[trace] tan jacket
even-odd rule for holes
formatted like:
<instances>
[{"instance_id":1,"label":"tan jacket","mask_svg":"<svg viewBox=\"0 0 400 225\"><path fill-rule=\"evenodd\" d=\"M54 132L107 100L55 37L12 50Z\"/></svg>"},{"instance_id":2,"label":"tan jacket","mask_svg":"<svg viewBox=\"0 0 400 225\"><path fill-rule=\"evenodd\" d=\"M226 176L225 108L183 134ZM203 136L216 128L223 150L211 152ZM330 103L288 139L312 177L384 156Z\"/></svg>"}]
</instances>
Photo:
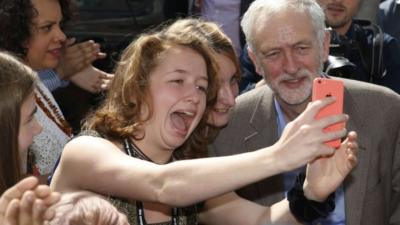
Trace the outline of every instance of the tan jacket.
<instances>
[{"instance_id":1,"label":"tan jacket","mask_svg":"<svg viewBox=\"0 0 400 225\"><path fill-rule=\"evenodd\" d=\"M348 225L400 225L400 96L386 88L367 83L343 79L345 83L344 112L350 116L347 126L348 131L353 130L357 132L360 149L358 156L358 165L346 179L344 183L346 220ZM210 153L218 155L228 155L251 151L274 144L278 139L276 112L274 107L273 94L269 87L265 86L244 94L238 97L236 106L230 122L227 127L222 130L214 144L210 146ZM283 178L280 174L241 189L237 192L240 196L264 205L271 205L283 198Z\"/></svg>"}]
</instances>

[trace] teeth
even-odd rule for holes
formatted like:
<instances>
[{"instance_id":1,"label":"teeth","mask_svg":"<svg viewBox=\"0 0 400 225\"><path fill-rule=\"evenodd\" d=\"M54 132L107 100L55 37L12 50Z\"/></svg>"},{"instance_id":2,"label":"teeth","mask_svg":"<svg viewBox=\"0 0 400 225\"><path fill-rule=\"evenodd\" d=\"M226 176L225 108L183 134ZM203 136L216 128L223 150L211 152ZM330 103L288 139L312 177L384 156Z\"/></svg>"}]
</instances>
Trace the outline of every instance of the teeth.
<instances>
[{"instance_id":1,"label":"teeth","mask_svg":"<svg viewBox=\"0 0 400 225\"><path fill-rule=\"evenodd\" d=\"M193 112L186 111L182 111L180 112L176 112L179 114L184 115L190 117L192 117L196 114Z\"/></svg>"},{"instance_id":2,"label":"teeth","mask_svg":"<svg viewBox=\"0 0 400 225\"><path fill-rule=\"evenodd\" d=\"M228 109L213 109L217 112L224 113L228 112Z\"/></svg>"},{"instance_id":3,"label":"teeth","mask_svg":"<svg viewBox=\"0 0 400 225\"><path fill-rule=\"evenodd\" d=\"M196 115L192 112L188 112L184 111L186 112L182 112L188 116L192 116Z\"/></svg>"}]
</instances>

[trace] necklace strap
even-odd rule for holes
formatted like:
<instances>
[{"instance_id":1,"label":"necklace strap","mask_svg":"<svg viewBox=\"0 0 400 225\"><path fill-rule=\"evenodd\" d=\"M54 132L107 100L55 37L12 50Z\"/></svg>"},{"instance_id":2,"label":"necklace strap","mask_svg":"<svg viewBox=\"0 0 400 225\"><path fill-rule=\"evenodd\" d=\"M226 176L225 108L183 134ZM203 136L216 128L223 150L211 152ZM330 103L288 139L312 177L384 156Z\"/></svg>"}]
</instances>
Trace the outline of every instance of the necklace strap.
<instances>
[{"instance_id":1,"label":"necklace strap","mask_svg":"<svg viewBox=\"0 0 400 225\"><path fill-rule=\"evenodd\" d=\"M137 220L139 224L140 225L147 225L144 215L143 203L140 201L136 201L136 202ZM178 225L178 209L174 207L171 212L171 225Z\"/></svg>"},{"instance_id":2,"label":"necklace strap","mask_svg":"<svg viewBox=\"0 0 400 225\"><path fill-rule=\"evenodd\" d=\"M123 146L125 151L129 156L151 162L154 162L147 156L134 144L134 142L133 144L129 138L125 138L123 141ZM137 220L139 224L140 225L147 225L144 215L143 203L140 201L136 201ZM171 225L178 225L178 208L173 207L172 209L171 216Z\"/></svg>"},{"instance_id":3,"label":"necklace strap","mask_svg":"<svg viewBox=\"0 0 400 225\"><path fill-rule=\"evenodd\" d=\"M124 147L126 152L129 156L137 158L151 162L153 162L150 158L141 151L135 144L131 142L129 138L125 138L124 141Z\"/></svg>"}]
</instances>

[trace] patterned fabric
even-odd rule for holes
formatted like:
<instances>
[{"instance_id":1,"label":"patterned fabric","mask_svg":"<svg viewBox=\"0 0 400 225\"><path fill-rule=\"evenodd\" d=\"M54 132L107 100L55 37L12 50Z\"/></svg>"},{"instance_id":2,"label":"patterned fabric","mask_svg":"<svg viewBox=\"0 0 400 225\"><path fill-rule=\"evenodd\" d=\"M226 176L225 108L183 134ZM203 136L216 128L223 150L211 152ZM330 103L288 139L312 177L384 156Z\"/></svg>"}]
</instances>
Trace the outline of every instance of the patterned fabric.
<instances>
[{"instance_id":1,"label":"patterned fabric","mask_svg":"<svg viewBox=\"0 0 400 225\"><path fill-rule=\"evenodd\" d=\"M38 71L38 75L40 79L47 88L51 91L53 91L61 87L66 87L69 83L69 81L63 80L60 79L56 72L57 71L52 70L48 69L50 70L44 70Z\"/></svg>"},{"instance_id":2,"label":"patterned fabric","mask_svg":"<svg viewBox=\"0 0 400 225\"><path fill-rule=\"evenodd\" d=\"M52 170L55 165L57 160L61 154L62 150L65 145L71 138L66 134L46 115L45 111L50 109L42 109L39 105L36 114L35 112L35 117L42 126L43 129L41 133L34 138L33 143L30 147L31 154L33 155L33 171L37 173L34 175L40 175L49 174ZM61 112L58 105L54 99L50 92L44 85L41 81L37 81L37 85L52 103ZM46 107L48 106L44 100Z\"/></svg>"},{"instance_id":3,"label":"patterned fabric","mask_svg":"<svg viewBox=\"0 0 400 225\"><path fill-rule=\"evenodd\" d=\"M130 202L124 199L112 197L108 197L108 201L116 207L119 211L127 216L129 224L132 225L139 225L139 221L138 223L137 218L136 201L130 201ZM179 208L178 211L178 224L181 225L197 225L198 223L198 219L197 215L198 215L196 206L192 206L184 208ZM151 224L147 224L150 225L170 225L172 221L168 221L166 222Z\"/></svg>"},{"instance_id":4,"label":"patterned fabric","mask_svg":"<svg viewBox=\"0 0 400 225\"><path fill-rule=\"evenodd\" d=\"M137 216L136 201L130 201L126 199L113 197L108 195L107 200L116 207L119 211L127 216L130 225L139 225L139 222L137 220ZM198 214L197 205L187 207L183 208L178 208L178 225L198 225ZM78 136L88 135L86 136L102 137L102 135L97 132L93 130L83 130ZM147 225L171 225L171 220L166 222L151 224Z\"/></svg>"}]
</instances>

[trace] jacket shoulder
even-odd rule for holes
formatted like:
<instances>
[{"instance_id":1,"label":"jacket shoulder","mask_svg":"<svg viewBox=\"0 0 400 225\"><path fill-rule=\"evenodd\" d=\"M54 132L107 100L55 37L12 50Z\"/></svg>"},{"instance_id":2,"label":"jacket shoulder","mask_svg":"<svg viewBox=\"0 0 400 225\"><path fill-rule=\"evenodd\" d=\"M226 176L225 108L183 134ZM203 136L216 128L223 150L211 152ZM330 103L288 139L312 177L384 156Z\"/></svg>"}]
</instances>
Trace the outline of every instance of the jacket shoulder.
<instances>
[{"instance_id":1,"label":"jacket shoulder","mask_svg":"<svg viewBox=\"0 0 400 225\"><path fill-rule=\"evenodd\" d=\"M391 110L397 110L397 112L400 112L400 95L388 88L383 86L354 80L346 79L340 79L344 81L345 88L349 96L353 98L358 104L362 104L358 107L372 108L371 107L380 108L376 110L390 109Z\"/></svg>"}]
</instances>

